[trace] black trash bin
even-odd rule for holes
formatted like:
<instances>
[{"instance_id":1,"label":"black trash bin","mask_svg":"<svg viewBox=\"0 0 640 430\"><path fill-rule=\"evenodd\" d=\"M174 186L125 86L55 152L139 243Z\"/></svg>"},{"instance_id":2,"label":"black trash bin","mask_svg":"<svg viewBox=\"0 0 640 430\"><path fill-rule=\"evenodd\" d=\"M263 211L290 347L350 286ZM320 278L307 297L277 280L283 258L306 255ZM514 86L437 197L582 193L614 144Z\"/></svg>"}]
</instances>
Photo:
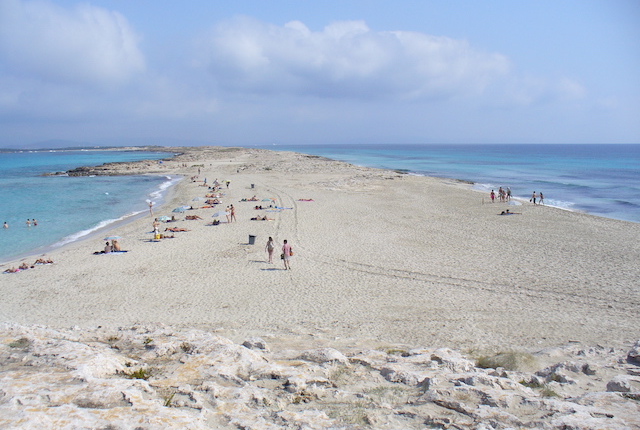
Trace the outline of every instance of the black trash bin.
<instances>
[{"instance_id":1,"label":"black trash bin","mask_svg":"<svg viewBox=\"0 0 640 430\"><path fill-rule=\"evenodd\" d=\"M249 242L248 240L249 245L254 245L255 243L256 236L254 235L249 235Z\"/></svg>"}]
</instances>

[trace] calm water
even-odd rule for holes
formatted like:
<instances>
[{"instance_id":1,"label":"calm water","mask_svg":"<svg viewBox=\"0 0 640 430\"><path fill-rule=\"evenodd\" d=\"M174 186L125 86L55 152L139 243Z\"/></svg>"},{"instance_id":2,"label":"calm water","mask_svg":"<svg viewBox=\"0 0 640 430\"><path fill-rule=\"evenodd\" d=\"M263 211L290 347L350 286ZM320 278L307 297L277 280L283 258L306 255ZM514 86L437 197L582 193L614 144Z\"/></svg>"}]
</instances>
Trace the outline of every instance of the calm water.
<instances>
[{"instance_id":1,"label":"calm water","mask_svg":"<svg viewBox=\"0 0 640 430\"><path fill-rule=\"evenodd\" d=\"M41 176L45 173L64 171L81 166L90 166L119 161L158 160L172 154L135 151L57 151L45 152L0 153L0 223L8 222L9 229L0 228L0 262L27 253L45 252L51 247L57 247L90 234L113 223L124 220L148 210L147 200L161 202L163 191L180 178L158 176L84 177L50 176ZM37 227L27 227L26 220L35 218L39 222Z\"/></svg>"},{"instance_id":2,"label":"calm water","mask_svg":"<svg viewBox=\"0 0 640 430\"><path fill-rule=\"evenodd\" d=\"M563 208L621 220L640 222L640 145L339 145L260 146L267 149L294 151L345 161L358 165L408 171L417 174L473 181L476 189L488 192L501 186L511 188L514 196L528 199L534 190L545 193L546 204ZM68 170L80 166L98 165L108 162L167 158L169 154L128 151L62 151L44 152L0 153L0 222L8 221L10 229L0 229L0 262L27 253L39 253L86 236L101 228L144 212L148 210L147 199L161 203L163 191L180 179L159 176L87 177L42 176L43 173ZM38 219L38 227L26 227L26 219Z\"/></svg>"},{"instance_id":3,"label":"calm water","mask_svg":"<svg viewBox=\"0 0 640 430\"><path fill-rule=\"evenodd\" d=\"M477 189L489 192L500 187L510 187L515 196L529 199L533 191L544 192L546 204L605 217L636 222L640 222L640 145L560 145L524 144L476 145L447 145L337 145L261 146L267 149L293 151L322 156L352 163L357 165L409 171L418 174L464 180L474 182Z\"/></svg>"}]
</instances>

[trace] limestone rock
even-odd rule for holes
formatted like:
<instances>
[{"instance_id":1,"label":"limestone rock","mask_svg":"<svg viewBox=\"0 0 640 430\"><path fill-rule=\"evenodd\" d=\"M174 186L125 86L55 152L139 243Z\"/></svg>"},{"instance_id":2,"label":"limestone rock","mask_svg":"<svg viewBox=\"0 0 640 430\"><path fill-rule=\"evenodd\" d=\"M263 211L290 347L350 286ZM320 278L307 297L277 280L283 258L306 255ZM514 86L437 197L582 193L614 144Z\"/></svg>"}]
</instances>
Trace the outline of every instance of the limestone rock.
<instances>
[{"instance_id":1,"label":"limestone rock","mask_svg":"<svg viewBox=\"0 0 640 430\"><path fill-rule=\"evenodd\" d=\"M628 353L627 357L628 361L638 365L640 365L640 340L638 341L637 341L633 347Z\"/></svg>"},{"instance_id":2,"label":"limestone rock","mask_svg":"<svg viewBox=\"0 0 640 430\"><path fill-rule=\"evenodd\" d=\"M349 362L348 358L338 351L332 348L321 348L313 350L304 352L300 357L301 359L318 363L333 363L348 364Z\"/></svg>"},{"instance_id":3,"label":"limestone rock","mask_svg":"<svg viewBox=\"0 0 640 430\"><path fill-rule=\"evenodd\" d=\"M618 375L608 382L606 387L608 392L618 392L627 393L631 392L631 381L629 377L624 375Z\"/></svg>"},{"instance_id":4,"label":"limestone rock","mask_svg":"<svg viewBox=\"0 0 640 430\"><path fill-rule=\"evenodd\" d=\"M634 354L607 348L570 345L535 354L547 363L531 370L476 367L474 359L452 349L402 348L339 351L332 348L271 351L260 338L250 338L241 345L204 331L145 326L87 330L77 328L66 330L0 324L0 428L40 429L44 428L247 429L274 429L290 428L347 430L359 428L399 429L426 428L513 429L518 428L590 430L640 428L640 377L635 374Z\"/></svg>"},{"instance_id":5,"label":"limestone rock","mask_svg":"<svg viewBox=\"0 0 640 430\"><path fill-rule=\"evenodd\" d=\"M269 349L266 343L262 338L258 337L254 337L244 341L242 345L247 348L250 349L257 349L269 352Z\"/></svg>"}]
</instances>

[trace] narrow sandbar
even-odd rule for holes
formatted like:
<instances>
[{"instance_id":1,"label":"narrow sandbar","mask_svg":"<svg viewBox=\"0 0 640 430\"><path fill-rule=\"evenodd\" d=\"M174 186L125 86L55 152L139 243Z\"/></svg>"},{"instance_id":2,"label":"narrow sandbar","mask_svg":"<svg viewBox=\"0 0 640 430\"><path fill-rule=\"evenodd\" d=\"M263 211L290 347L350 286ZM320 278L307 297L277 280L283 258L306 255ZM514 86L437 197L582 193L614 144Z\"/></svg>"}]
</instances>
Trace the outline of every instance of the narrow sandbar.
<instances>
[{"instance_id":1,"label":"narrow sandbar","mask_svg":"<svg viewBox=\"0 0 640 430\"><path fill-rule=\"evenodd\" d=\"M0 321L64 328L155 324L213 329L233 339L253 335L341 344L395 344L444 346L460 349L535 348L577 342L588 344L628 345L640 338L637 316L640 308L640 224L526 204L517 207L518 216L497 216L510 205L487 202L486 197L462 182L362 167L302 154L254 149L201 147L169 149L184 154L158 166L127 164L125 173L177 174L187 178L177 185L166 204L153 215L175 215L170 210L183 204L199 207L205 204L192 199L208 194L203 178L231 181L228 189L223 185L222 205L212 208L191 210L176 216L197 215L204 220L184 220L161 226L189 229L170 238L154 242L150 215L112 230L128 253L108 255L92 255L105 244L99 239L78 242L46 255L56 263L0 276ZM280 244L287 238L295 251L290 271L283 270L279 260L269 265L264 247L270 235ZM209 227L212 213L232 204L237 208L237 222ZM283 209L270 212L253 208L272 198ZM274 221L251 221L257 215L266 215ZM256 237L256 245L248 245L249 234ZM2 266L2 270L21 263L17 261ZM256 196L260 202L240 201ZM188 180L201 170L196 182Z\"/></svg>"}]
</instances>

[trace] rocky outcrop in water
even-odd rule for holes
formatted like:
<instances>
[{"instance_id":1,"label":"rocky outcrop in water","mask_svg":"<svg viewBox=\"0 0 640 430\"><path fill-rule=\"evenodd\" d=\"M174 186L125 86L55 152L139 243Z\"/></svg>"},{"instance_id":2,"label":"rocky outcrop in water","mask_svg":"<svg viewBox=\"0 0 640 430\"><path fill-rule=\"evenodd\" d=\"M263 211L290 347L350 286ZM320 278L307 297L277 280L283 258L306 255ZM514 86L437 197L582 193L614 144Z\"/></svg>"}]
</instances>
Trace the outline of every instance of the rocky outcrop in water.
<instances>
[{"instance_id":1,"label":"rocky outcrop in water","mask_svg":"<svg viewBox=\"0 0 640 430\"><path fill-rule=\"evenodd\" d=\"M117 329L63 330L7 324L0 326L0 428L43 429L107 428L112 429L453 429L640 429L640 341L630 351L599 347L588 348L575 344L530 354L513 352L472 358L454 350L429 348L341 351L330 348L297 349L284 347L276 349L262 338L250 338L239 344L205 331L137 326Z\"/></svg>"}]
</instances>

